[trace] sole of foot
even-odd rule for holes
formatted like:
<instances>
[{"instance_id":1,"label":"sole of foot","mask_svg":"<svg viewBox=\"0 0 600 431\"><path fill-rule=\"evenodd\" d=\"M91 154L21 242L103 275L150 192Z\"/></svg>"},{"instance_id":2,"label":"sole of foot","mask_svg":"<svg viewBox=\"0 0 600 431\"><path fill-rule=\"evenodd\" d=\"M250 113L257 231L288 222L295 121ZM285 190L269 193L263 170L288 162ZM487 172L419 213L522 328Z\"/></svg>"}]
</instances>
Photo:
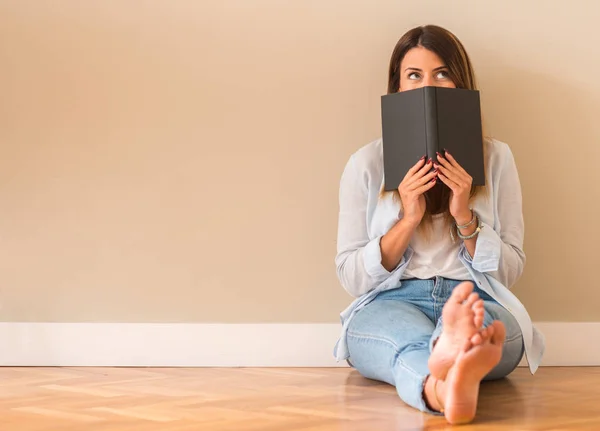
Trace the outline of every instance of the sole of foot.
<instances>
[{"instance_id":1,"label":"sole of foot","mask_svg":"<svg viewBox=\"0 0 600 431\"><path fill-rule=\"evenodd\" d=\"M501 321L494 321L482 335L482 342L478 345L473 345L468 341L457 357L455 363L449 372L445 385L445 394L444 413L448 422L453 425L470 423L474 418L476 413L480 382L499 362L501 358L503 345L505 338L505 328Z\"/></svg>"},{"instance_id":2,"label":"sole of foot","mask_svg":"<svg viewBox=\"0 0 600 431\"><path fill-rule=\"evenodd\" d=\"M478 294L473 292L474 286L472 282L464 282L455 287L450 297L444 306L442 312L443 330L432 351L428 364L431 375L441 380L445 380L450 367L452 367L461 348L468 341L475 345L481 344L481 338L478 334L483 324L484 316L484 305Z\"/></svg>"}]
</instances>

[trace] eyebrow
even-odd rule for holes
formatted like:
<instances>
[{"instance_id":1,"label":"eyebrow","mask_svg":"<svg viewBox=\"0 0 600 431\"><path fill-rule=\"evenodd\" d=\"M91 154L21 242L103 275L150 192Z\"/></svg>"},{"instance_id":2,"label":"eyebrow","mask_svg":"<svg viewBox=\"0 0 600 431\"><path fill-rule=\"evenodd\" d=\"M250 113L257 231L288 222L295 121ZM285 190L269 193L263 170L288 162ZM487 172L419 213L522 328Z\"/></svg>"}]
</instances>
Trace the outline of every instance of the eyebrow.
<instances>
[{"instance_id":1,"label":"eyebrow","mask_svg":"<svg viewBox=\"0 0 600 431\"><path fill-rule=\"evenodd\" d=\"M413 67L408 67L404 70L406 71L411 70L415 71L422 72L422 69L417 68ZM440 66L434 69L432 70L435 72L443 69L447 69L447 66Z\"/></svg>"}]
</instances>

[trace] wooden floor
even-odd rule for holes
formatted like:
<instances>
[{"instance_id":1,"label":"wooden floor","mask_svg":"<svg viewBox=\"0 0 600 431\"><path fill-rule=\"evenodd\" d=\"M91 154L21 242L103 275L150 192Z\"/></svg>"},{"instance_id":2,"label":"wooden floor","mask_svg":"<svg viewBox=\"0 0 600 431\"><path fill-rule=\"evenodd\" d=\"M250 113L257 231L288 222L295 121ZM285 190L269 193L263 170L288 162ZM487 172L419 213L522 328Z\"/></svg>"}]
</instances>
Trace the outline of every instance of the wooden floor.
<instances>
[{"instance_id":1,"label":"wooden floor","mask_svg":"<svg viewBox=\"0 0 600 431\"><path fill-rule=\"evenodd\" d=\"M408 407L401 402L393 387L363 378L356 371L346 368L320 369L261 369L105 368L0 368L0 429L24 431L195 431L199 430L222 431L264 431L441 430L450 428L442 418L423 414ZM532 377L525 368L520 368L508 379L483 385L477 421L460 430L600 430L600 368L542 368Z\"/></svg>"}]
</instances>

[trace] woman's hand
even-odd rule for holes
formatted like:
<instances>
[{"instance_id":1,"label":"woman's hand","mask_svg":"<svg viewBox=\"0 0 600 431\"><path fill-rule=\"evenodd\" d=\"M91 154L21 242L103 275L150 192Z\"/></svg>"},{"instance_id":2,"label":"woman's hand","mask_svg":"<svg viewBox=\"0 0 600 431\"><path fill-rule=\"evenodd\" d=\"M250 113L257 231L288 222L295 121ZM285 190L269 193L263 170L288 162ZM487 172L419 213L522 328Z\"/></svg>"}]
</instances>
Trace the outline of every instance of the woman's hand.
<instances>
[{"instance_id":1,"label":"woman's hand","mask_svg":"<svg viewBox=\"0 0 600 431\"><path fill-rule=\"evenodd\" d=\"M469 201L473 178L459 165L452 155L445 151L445 156L437 152L437 159L439 163L434 163L434 166L438 172L438 177L443 183L449 187L452 191L449 204L449 210L458 225L463 225L468 223L472 218L472 214L469 208Z\"/></svg>"},{"instance_id":2,"label":"woman's hand","mask_svg":"<svg viewBox=\"0 0 600 431\"><path fill-rule=\"evenodd\" d=\"M418 226L425 212L426 204L423 194L435 186L438 173L435 171L430 172L433 164L432 160L425 162L425 156L423 156L407 173L398 188L403 208L403 219L413 227Z\"/></svg>"}]
</instances>

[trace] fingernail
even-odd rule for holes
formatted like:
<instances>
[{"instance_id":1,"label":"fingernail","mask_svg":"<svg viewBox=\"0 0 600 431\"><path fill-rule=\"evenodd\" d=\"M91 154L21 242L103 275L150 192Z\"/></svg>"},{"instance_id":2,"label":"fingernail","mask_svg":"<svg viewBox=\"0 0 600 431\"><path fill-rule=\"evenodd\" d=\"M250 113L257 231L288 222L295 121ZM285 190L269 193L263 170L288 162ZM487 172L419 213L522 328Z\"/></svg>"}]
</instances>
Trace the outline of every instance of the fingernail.
<instances>
[{"instance_id":1,"label":"fingernail","mask_svg":"<svg viewBox=\"0 0 600 431\"><path fill-rule=\"evenodd\" d=\"M429 164L433 163L432 162L432 158L429 158L428 163Z\"/></svg>"},{"instance_id":2,"label":"fingernail","mask_svg":"<svg viewBox=\"0 0 600 431\"><path fill-rule=\"evenodd\" d=\"M421 161L423 160L427 157L425 155L423 156L418 160Z\"/></svg>"},{"instance_id":3,"label":"fingernail","mask_svg":"<svg viewBox=\"0 0 600 431\"><path fill-rule=\"evenodd\" d=\"M441 157L443 156L438 152L436 152L437 155Z\"/></svg>"},{"instance_id":4,"label":"fingernail","mask_svg":"<svg viewBox=\"0 0 600 431\"><path fill-rule=\"evenodd\" d=\"M448 155L449 155L451 154L447 151L449 150L444 149L444 152Z\"/></svg>"}]
</instances>

